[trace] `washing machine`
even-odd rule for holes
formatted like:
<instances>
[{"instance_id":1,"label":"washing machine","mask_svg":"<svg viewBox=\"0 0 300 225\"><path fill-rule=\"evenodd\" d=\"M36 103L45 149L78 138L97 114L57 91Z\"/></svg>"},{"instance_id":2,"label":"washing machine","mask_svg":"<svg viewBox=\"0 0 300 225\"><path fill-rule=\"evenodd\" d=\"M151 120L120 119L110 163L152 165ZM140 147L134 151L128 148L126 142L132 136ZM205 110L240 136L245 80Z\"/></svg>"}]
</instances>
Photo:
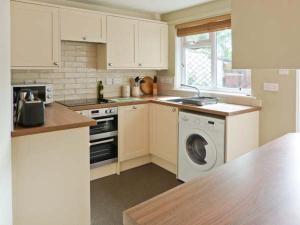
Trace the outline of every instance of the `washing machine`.
<instances>
[{"instance_id":1,"label":"washing machine","mask_svg":"<svg viewBox=\"0 0 300 225\"><path fill-rule=\"evenodd\" d=\"M225 163L225 121L221 119L202 115L188 112L179 112L179 143L178 166L178 179L186 182L196 177L200 177L206 175L215 168Z\"/></svg>"}]
</instances>

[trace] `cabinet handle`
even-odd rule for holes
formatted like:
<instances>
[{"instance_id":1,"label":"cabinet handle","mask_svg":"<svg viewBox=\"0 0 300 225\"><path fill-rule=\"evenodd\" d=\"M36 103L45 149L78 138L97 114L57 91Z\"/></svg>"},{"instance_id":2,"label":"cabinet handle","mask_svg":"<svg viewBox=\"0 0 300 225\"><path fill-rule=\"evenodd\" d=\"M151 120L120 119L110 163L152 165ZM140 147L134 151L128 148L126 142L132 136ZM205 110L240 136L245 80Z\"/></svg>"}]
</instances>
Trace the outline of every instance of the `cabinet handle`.
<instances>
[{"instance_id":1,"label":"cabinet handle","mask_svg":"<svg viewBox=\"0 0 300 225\"><path fill-rule=\"evenodd\" d=\"M137 109L137 107L135 106L131 107L134 109Z\"/></svg>"},{"instance_id":2,"label":"cabinet handle","mask_svg":"<svg viewBox=\"0 0 300 225\"><path fill-rule=\"evenodd\" d=\"M54 65L59 65L58 62L53 62Z\"/></svg>"},{"instance_id":3,"label":"cabinet handle","mask_svg":"<svg viewBox=\"0 0 300 225\"><path fill-rule=\"evenodd\" d=\"M86 37L84 36L81 38L84 40L86 40Z\"/></svg>"},{"instance_id":4,"label":"cabinet handle","mask_svg":"<svg viewBox=\"0 0 300 225\"><path fill-rule=\"evenodd\" d=\"M139 62L138 66L142 66L141 62L140 64Z\"/></svg>"},{"instance_id":5,"label":"cabinet handle","mask_svg":"<svg viewBox=\"0 0 300 225\"><path fill-rule=\"evenodd\" d=\"M176 108L173 107L172 110L172 112L176 112Z\"/></svg>"},{"instance_id":6,"label":"cabinet handle","mask_svg":"<svg viewBox=\"0 0 300 225\"><path fill-rule=\"evenodd\" d=\"M112 66L112 63L108 63L108 66Z\"/></svg>"}]
</instances>

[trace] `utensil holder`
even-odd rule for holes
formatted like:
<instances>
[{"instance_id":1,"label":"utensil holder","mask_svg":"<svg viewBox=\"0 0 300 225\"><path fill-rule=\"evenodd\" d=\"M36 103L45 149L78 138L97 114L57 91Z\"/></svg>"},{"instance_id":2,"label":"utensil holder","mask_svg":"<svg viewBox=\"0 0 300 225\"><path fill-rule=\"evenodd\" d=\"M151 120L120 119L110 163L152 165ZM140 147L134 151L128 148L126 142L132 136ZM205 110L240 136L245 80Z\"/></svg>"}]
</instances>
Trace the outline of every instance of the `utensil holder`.
<instances>
[{"instance_id":1,"label":"utensil holder","mask_svg":"<svg viewBox=\"0 0 300 225\"><path fill-rule=\"evenodd\" d=\"M140 87L139 86L135 86L133 87L132 88L132 96L135 97L140 97Z\"/></svg>"}]
</instances>

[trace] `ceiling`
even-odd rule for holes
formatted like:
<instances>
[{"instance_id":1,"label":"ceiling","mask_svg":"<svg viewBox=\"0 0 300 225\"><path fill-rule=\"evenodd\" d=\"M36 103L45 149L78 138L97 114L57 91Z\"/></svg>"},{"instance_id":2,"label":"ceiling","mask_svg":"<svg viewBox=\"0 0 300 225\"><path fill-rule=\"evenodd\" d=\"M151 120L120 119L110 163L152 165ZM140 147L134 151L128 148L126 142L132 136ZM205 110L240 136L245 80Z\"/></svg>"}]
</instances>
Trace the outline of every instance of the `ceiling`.
<instances>
[{"instance_id":1,"label":"ceiling","mask_svg":"<svg viewBox=\"0 0 300 225\"><path fill-rule=\"evenodd\" d=\"M118 8L125 9L137 10L155 13L159 13L161 14L170 12L200 4L211 1L213 0L71 0L73 1L87 3L99 4L99 5Z\"/></svg>"}]
</instances>

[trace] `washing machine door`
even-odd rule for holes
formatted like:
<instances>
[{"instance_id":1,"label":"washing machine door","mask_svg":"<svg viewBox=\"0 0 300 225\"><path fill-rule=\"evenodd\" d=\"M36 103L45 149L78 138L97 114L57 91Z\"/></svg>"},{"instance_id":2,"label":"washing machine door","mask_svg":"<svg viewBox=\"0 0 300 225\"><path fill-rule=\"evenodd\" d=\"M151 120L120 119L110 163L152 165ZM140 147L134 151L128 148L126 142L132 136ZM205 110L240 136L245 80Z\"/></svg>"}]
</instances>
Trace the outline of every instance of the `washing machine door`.
<instances>
[{"instance_id":1,"label":"washing machine door","mask_svg":"<svg viewBox=\"0 0 300 225\"><path fill-rule=\"evenodd\" d=\"M199 132L194 132L189 135L186 140L186 153L188 157L192 162L193 164L197 166L199 170L203 171L207 171L213 168L215 165L217 161L217 150L213 142L209 136L204 132L201 132L197 131Z\"/></svg>"}]
</instances>

